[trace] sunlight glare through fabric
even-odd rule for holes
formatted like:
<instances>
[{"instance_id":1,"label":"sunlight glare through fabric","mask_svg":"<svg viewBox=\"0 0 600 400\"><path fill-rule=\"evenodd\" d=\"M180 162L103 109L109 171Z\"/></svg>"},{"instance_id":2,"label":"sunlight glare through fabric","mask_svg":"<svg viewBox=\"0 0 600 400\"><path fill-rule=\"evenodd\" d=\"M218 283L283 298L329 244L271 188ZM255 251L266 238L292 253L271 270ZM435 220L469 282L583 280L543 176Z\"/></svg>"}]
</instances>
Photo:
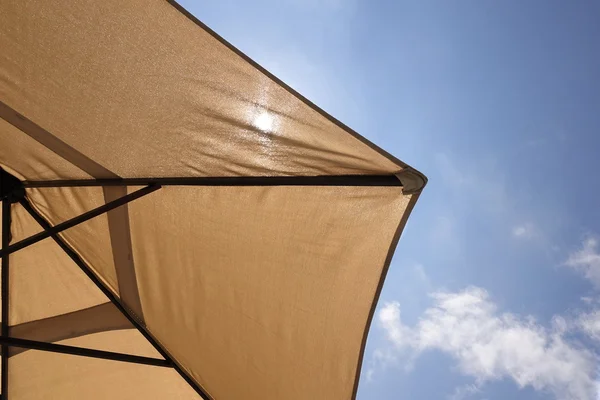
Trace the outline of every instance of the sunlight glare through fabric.
<instances>
[{"instance_id":1,"label":"sunlight glare through fabric","mask_svg":"<svg viewBox=\"0 0 600 400\"><path fill-rule=\"evenodd\" d=\"M264 132L271 132L273 128L274 122L274 118L267 112L262 112L259 114L254 118L253 125L260 130Z\"/></svg>"}]
</instances>

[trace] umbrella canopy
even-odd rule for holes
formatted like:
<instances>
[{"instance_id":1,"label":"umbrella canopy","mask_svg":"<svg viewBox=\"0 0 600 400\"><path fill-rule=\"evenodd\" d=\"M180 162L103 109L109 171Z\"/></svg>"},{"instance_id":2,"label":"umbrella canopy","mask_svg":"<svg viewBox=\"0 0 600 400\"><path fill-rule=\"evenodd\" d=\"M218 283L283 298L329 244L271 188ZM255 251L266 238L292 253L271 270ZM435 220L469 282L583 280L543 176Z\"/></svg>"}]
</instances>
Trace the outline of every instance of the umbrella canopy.
<instances>
[{"instance_id":1,"label":"umbrella canopy","mask_svg":"<svg viewBox=\"0 0 600 400\"><path fill-rule=\"evenodd\" d=\"M366 337L377 299L398 238L426 180L424 176L352 131L253 62L172 1L158 0L38 0L0 0L0 153L2 208L2 393L4 400L59 399L344 399L355 398Z\"/></svg>"}]
</instances>

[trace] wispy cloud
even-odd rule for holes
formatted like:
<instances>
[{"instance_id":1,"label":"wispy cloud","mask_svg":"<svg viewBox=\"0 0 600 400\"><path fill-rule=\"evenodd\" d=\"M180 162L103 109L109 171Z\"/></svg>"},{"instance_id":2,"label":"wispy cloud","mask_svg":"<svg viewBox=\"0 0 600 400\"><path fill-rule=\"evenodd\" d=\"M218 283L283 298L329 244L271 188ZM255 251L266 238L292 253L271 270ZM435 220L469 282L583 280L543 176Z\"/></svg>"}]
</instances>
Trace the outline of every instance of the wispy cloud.
<instances>
[{"instance_id":1,"label":"wispy cloud","mask_svg":"<svg viewBox=\"0 0 600 400\"><path fill-rule=\"evenodd\" d=\"M424 287L429 291L431 290L432 286L431 280L425 270L424 266L421 264L415 264L413 268L414 272L415 275L417 279L422 285Z\"/></svg>"},{"instance_id":2,"label":"wispy cloud","mask_svg":"<svg viewBox=\"0 0 600 400\"><path fill-rule=\"evenodd\" d=\"M491 158L472 159L468 161L463 159L459 160L449 154L439 152L435 157L442 183L448 188L455 201L467 207L470 212L475 208L488 214L505 218L508 214L512 215L515 210L515 196L510 189L510 180L506 175L502 165Z\"/></svg>"},{"instance_id":3,"label":"wispy cloud","mask_svg":"<svg viewBox=\"0 0 600 400\"><path fill-rule=\"evenodd\" d=\"M457 165L456 161L448 154L444 153L439 153L434 156L437 163L442 180L448 186L452 186L458 189L474 185L477 179L469 169L463 168Z\"/></svg>"},{"instance_id":4,"label":"wispy cloud","mask_svg":"<svg viewBox=\"0 0 600 400\"><path fill-rule=\"evenodd\" d=\"M522 318L510 313L500 313L485 290L475 287L470 287L460 292L437 292L431 295L435 304L426 310L416 326L411 328L402 323L399 302L387 303L378 314L378 322L398 354L413 352L413 357L425 351L436 350L446 353L456 360L459 369L463 374L473 377L478 385L494 380L509 378L520 387L530 386L536 390L552 393L556 398L572 400L590 400L595 398L595 367L596 357L589 351L565 338L565 321L559 321L550 328L543 327L531 317Z\"/></svg>"},{"instance_id":5,"label":"wispy cloud","mask_svg":"<svg viewBox=\"0 0 600 400\"><path fill-rule=\"evenodd\" d=\"M399 355L394 349L384 346L373 351L372 356L367 362L366 369L366 379L367 383L372 383L375 379L376 375L388 369L389 367L398 365ZM412 364L409 362L403 362L404 368L407 372L412 369Z\"/></svg>"},{"instance_id":6,"label":"wispy cloud","mask_svg":"<svg viewBox=\"0 0 600 400\"><path fill-rule=\"evenodd\" d=\"M579 329L583 332L589 337L597 341L600 341L600 310L593 310L593 311L581 314L576 321Z\"/></svg>"},{"instance_id":7,"label":"wispy cloud","mask_svg":"<svg viewBox=\"0 0 600 400\"><path fill-rule=\"evenodd\" d=\"M513 228L512 233L513 236L520 239L529 239L533 238L536 234L536 230L535 226L531 223L524 223L518 225Z\"/></svg>"},{"instance_id":8,"label":"wispy cloud","mask_svg":"<svg viewBox=\"0 0 600 400\"><path fill-rule=\"evenodd\" d=\"M432 245L447 257L456 257L460 255L463 249L463 245L460 234L457 230L457 222L455 218L451 216L439 216L434 220L430 235L430 240Z\"/></svg>"},{"instance_id":9,"label":"wispy cloud","mask_svg":"<svg viewBox=\"0 0 600 400\"><path fill-rule=\"evenodd\" d=\"M600 289L600 254L598 251L598 246L599 244L597 238L593 237L588 237L583 242L581 248L570 254L564 264L568 267L572 268L585 276L595 287Z\"/></svg>"},{"instance_id":10,"label":"wispy cloud","mask_svg":"<svg viewBox=\"0 0 600 400\"><path fill-rule=\"evenodd\" d=\"M446 215L452 215L454 218L440 217L435 231L442 232L434 234L434 239L453 228L452 236L447 240L451 243L460 243L460 238L464 236L460 229L470 229L474 217L478 222L486 225L494 232L510 232L513 237L520 239L542 239L535 216L539 210L529 210L523 207L522 197L514 188L511 177L507 175L505 166L491 157L472 158L467 160L457 158L447 153L438 153L435 157L438 168L439 178L444 187L444 202L441 207L447 207Z\"/></svg>"},{"instance_id":11,"label":"wispy cloud","mask_svg":"<svg viewBox=\"0 0 600 400\"><path fill-rule=\"evenodd\" d=\"M589 305L593 304L596 300L591 296L583 296L579 299L587 305Z\"/></svg>"},{"instance_id":12,"label":"wispy cloud","mask_svg":"<svg viewBox=\"0 0 600 400\"><path fill-rule=\"evenodd\" d=\"M479 386L475 384L468 384L461 386L457 387L453 393L448 397L448 400L464 400L478 393L481 393L481 390Z\"/></svg>"}]
</instances>

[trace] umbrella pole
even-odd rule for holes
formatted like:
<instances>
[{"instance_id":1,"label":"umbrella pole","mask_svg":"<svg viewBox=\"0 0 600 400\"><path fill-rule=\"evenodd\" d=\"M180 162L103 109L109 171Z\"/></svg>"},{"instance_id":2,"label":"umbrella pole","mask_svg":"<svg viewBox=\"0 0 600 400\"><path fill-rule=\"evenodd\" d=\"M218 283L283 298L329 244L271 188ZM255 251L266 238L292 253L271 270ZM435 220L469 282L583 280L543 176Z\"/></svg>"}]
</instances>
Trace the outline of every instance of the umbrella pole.
<instances>
[{"instance_id":1,"label":"umbrella pole","mask_svg":"<svg viewBox=\"0 0 600 400\"><path fill-rule=\"evenodd\" d=\"M1 323L0 332L2 336L8 336L9 328L9 254L2 251L8 248L11 240L11 205L25 197L25 191L20 181L9 173L0 168L0 198L2 205L2 226L0 258L2 262L0 276L1 280L0 295L2 304L1 307ZM1 357L1 380L0 387L2 400L8 400L8 345L2 343L0 347Z\"/></svg>"},{"instance_id":2,"label":"umbrella pole","mask_svg":"<svg viewBox=\"0 0 600 400\"><path fill-rule=\"evenodd\" d=\"M8 336L9 306L9 254L3 254L1 260L2 260L1 281L1 294L2 302L1 315L1 332L2 336ZM2 248L4 249L8 247L10 241L11 219L11 203L6 197L2 202ZM2 343L1 350L1 394L3 400L8 400L8 346Z\"/></svg>"}]
</instances>

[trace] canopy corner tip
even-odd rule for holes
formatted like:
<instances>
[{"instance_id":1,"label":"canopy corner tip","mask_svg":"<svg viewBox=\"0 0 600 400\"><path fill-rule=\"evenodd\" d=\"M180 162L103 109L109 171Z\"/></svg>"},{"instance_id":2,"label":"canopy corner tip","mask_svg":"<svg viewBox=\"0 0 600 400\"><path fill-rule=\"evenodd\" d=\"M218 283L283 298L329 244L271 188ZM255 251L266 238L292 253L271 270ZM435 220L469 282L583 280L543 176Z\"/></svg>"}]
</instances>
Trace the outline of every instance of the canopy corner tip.
<instances>
[{"instance_id":1,"label":"canopy corner tip","mask_svg":"<svg viewBox=\"0 0 600 400\"><path fill-rule=\"evenodd\" d=\"M421 192L426 185L428 181L427 177L419 171L411 167L406 166L399 172L395 174L402 183L403 187L403 194L408 195L417 194Z\"/></svg>"}]
</instances>

